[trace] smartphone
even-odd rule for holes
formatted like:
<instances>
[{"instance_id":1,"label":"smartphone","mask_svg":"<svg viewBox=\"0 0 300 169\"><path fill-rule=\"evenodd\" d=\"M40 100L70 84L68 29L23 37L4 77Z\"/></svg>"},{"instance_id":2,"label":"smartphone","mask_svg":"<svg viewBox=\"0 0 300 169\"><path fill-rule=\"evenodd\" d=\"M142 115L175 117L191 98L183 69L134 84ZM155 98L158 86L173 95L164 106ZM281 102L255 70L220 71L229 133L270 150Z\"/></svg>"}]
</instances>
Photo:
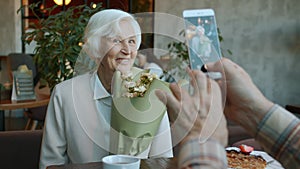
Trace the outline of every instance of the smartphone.
<instances>
[{"instance_id":1,"label":"smartphone","mask_svg":"<svg viewBox=\"0 0 300 169\"><path fill-rule=\"evenodd\" d=\"M205 64L209 62L213 62L217 61L221 59L221 53L216 21L215 17L215 13L213 9L194 9L190 10L183 10L183 16L185 23L185 35L188 49L190 64L191 69L198 69L207 72ZM212 74L214 73L209 73Z\"/></svg>"}]
</instances>

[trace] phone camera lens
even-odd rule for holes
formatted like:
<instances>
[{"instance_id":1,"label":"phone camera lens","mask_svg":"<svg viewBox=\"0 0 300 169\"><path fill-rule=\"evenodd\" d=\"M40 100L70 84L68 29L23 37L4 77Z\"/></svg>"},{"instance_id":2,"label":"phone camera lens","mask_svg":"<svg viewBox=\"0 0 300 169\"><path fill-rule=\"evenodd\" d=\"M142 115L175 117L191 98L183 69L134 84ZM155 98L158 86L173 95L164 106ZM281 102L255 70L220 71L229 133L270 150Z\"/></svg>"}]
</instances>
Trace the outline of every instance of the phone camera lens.
<instances>
[{"instance_id":1,"label":"phone camera lens","mask_svg":"<svg viewBox=\"0 0 300 169\"><path fill-rule=\"evenodd\" d=\"M207 72L207 66L204 64L201 68L202 73L203 72Z\"/></svg>"}]
</instances>

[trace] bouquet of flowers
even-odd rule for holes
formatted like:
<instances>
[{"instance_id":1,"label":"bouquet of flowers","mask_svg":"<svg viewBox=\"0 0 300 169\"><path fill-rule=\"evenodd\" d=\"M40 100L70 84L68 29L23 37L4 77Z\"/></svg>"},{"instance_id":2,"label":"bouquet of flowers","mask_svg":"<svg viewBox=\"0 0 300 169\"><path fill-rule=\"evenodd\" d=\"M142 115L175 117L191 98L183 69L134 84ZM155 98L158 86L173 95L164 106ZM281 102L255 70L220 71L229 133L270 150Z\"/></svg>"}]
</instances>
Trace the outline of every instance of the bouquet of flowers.
<instances>
[{"instance_id":1,"label":"bouquet of flowers","mask_svg":"<svg viewBox=\"0 0 300 169\"><path fill-rule=\"evenodd\" d=\"M110 152L114 154L124 154L136 156L142 153L149 148L151 142L156 134L166 110L165 105L155 96L154 90L159 89L170 92L168 83L162 81L157 78L156 75L149 73L149 70L143 70L136 68L132 68L132 72L126 74L122 74L118 71L115 72L113 79L113 92L111 116L111 126L112 128L110 138Z\"/></svg>"}]
</instances>

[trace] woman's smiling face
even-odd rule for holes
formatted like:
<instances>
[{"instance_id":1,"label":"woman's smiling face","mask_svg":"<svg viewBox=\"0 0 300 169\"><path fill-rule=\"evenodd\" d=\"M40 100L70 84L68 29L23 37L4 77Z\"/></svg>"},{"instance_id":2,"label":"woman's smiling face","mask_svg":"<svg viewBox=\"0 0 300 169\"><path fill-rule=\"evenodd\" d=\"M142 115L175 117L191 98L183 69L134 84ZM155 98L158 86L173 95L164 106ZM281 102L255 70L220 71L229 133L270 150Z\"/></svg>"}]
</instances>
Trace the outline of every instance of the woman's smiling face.
<instances>
[{"instance_id":1,"label":"woman's smiling face","mask_svg":"<svg viewBox=\"0 0 300 169\"><path fill-rule=\"evenodd\" d=\"M122 72L129 72L132 67L137 54L137 43L136 34L130 22L125 20L121 20L119 24L121 32L116 35L118 36L111 38L104 37L103 36L101 46L102 44L102 51L107 51L104 55L104 57L101 62L102 71L104 72L109 71L114 71L118 70Z\"/></svg>"}]
</instances>

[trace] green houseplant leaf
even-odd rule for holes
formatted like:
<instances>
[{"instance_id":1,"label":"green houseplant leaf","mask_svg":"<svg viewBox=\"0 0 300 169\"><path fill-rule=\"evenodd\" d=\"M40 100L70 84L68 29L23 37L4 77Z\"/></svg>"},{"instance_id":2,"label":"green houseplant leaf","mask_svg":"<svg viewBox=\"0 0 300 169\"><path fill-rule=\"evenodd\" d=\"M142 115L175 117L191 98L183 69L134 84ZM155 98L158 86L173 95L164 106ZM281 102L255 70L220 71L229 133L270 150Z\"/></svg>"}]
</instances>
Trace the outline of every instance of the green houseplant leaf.
<instances>
[{"instance_id":1,"label":"green houseplant leaf","mask_svg":"<svg viewBox=\"0 0 300 169\"><path fill-rule=\"evenodd\" d=\"M36 41L36 47L34 51L34 60L38 68L38 72L42 81L46 82L51 90L52 90L55 85L63 81L73 77L74 66L78 55L81 49L82 39L84 31L90 17L95 13L102 10L102 4L81 5L70 7L64 11L52 15L53 10L60 6L55 6L45 9L47 17L42 18L38 16L36 9L37 9L38 3L28 6L29 8L37 18L37 24L31 25L34 29L33 31L24 33L22 39L25 43L29 44L33 41ZM22 10L24 6L19 9Z\"/></svg>"}]
</instances>

